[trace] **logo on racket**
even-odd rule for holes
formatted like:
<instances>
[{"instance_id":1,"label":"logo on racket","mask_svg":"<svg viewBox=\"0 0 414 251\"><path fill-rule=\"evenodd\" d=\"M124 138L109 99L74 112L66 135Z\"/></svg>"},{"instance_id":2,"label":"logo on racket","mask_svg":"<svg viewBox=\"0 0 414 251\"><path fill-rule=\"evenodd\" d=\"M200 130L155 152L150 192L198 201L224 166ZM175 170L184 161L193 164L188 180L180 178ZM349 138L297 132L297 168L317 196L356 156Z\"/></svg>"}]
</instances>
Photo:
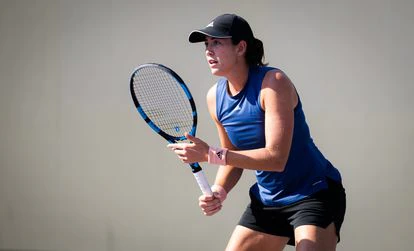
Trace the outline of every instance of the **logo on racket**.
<instances>
[{"instance_id":1,"label":"logo on racket","mask_svg":"<svg viewBox=\"0 0 414 251\"><path fill-rule=\"evenodd\" d=\"M179 132L180 131L180 127L178 126L176 126L175 129L176 132Z\"/></svg>"}]
</instances>

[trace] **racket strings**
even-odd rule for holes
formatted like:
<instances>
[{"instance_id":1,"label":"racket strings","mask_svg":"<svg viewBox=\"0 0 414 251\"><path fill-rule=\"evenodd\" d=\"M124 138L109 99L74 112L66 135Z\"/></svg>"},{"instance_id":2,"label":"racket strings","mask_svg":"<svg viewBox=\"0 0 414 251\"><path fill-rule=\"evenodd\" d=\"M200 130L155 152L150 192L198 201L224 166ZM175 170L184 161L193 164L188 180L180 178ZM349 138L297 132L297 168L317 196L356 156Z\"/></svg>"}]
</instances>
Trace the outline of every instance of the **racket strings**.
<instances>
[{"instance_id":1,"label":"racket strings","mask_svg":"<svg viewBox=\"0 0 414 251\"><path fill-rule=\"evenodd\" d=\"M153 123L163 131L175 137L181 137L186 132L190 132L193 126L193 113L191 105L185 92L181 85L173 76L159 68L151 67L147 67L139 70L133 79L133 83L135 95L142 109Z\"/></svg>"}]
</instances>

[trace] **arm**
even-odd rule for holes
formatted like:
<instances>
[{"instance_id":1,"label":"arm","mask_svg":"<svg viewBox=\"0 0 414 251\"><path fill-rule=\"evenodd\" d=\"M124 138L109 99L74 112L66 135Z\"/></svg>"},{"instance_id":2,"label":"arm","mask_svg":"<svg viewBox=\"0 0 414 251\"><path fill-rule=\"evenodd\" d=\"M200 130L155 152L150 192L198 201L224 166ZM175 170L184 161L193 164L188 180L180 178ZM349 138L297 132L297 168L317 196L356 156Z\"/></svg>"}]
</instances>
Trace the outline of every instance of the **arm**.
<instances>
[{"instance_id":1,"label":"arm","mask_svg":"<svg viewBox=\"0 0 414 251\"><path fill-rule=\"evenodd\" d=\"M236 185L242 174L243 171L244 170L231 165L227 165L225 166L220 166L218 170L214 184L219 185L224 188L227 193ZM226 133L224 128L218 120L216 114L216 85L214 85L207 94L207 103L209 112L211 117L215 123L217 128L221 146L225 148L235 150L235 148L232 144Z\"/></svg>"},{"instance_id":2,"label":"arm","mask_svg":"<svg viewBox=\"0 0 414 251\"><path fill-rule=\"evenodd\" d=\"M220 166L218 170L214 184L212 188L214 195L214 197L203 195L199 196L199 205L206 216L211 216L220 211L222 207L222 203L225 199L227 197L227 193L236 185L242 175L243 169L228 165L224 166ZM207 98L208 109L211 116L217 128L221 146L230 149L236 149L231 143L226 133L224 128L218 120L216 114L216 84L208 91Z\"/></svg>"},{"instance_id":3,"label":"arm","mask_svg":"<svg viewBox=\"0 0 414 251\"><path fill-rule=\"evenodd\" d=\"M296 92L294 86L285 74L279 71L271 71L267 73L262 85L261 96L261 104L265 112L265 136L266 144L264 148L242 151L229 151L227 154L227 163L236 166L247 169L270 171L283 171L289 155L293 133L294 121L294 109L298 101Z\"/></svg>"},{"instance_id":4,"label":"arm","mask_svg":"<svg viewBox=\"0 0 414 251\"><path fill-rule=\"evenodd\" d=\"M242 151L234 149L223 128L217 120L215 110L215 87L211 88L207 97L207 100L210 113L217 125L222 146L229 149L226 159L227 168L221 168L217 182L222 182L219 177L230 175L234 178L233 182L229 182L225 184L228 188L232 188L231 183L235 184L240 171L232 170L235 167L254 170L275 171L279 172L283 171L289 155L293 133L294 119L294 108L298 101L297 95L294 86L285 74L279 71L269 71L266 75L263 81L261 93L261 104L265 112L265 135L266 145L262 148ZM195 137L190 136L191 144L185 143L181 143L169 145L176 153L183 162L187 163L207 161L209 145L203 141Z\"/></svg>"}]
</instances>

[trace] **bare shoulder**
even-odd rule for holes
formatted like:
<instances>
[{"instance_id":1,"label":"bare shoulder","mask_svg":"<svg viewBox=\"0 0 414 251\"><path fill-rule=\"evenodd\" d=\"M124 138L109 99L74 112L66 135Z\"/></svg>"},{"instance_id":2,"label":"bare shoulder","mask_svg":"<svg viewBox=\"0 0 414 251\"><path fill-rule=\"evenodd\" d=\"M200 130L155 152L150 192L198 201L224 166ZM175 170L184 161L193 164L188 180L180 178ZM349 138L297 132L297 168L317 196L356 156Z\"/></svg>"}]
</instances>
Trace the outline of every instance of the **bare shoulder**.
<instances>
[{"instance_id":1,"label":"bare shoulder","mask_svg":"<svg viewBox=\"0 0 414 251\"><path fill-rule=\"evenodd\" d=\"M267 72L263 81L262 88L270 88L281 91L285 90L290 91L288 90L294 89L294 87L291 81L288 77L283 71L278 69L274 69Z\"/></svg>"},{"instance_id":2,"label":"bare shoulder","mask_svg":"<svg viewBox=\"0 0 414 251\"><path fill-rule=\"evenodd\" d=\"M208 91L206 96L207 100L208 103L212 101L215 101L216 97L216 94L217 84L214 84Z\"/></svg>"},{"instance_id":3,"label":"bare shoulder","mask_svg":"<svg viewBox=\"0 0 414 251\"><path fill-rule=\"evenodd\" d=\"M214 120L217 120L216 115L216 94L217 84L214 84L208 91L206 96L207 104L208 109L211 116Z\"/></svg>"},{"instance_id":4,"label":"bare shoulder","mask_svg":"<svg viewBox=\"0 0 414 251\"><path fill-rule=\"evenodd\" d=\"M263 107L265 107L265 99L270 97L276 98L280 101L282 100L288 103L292 104L293 108L298 102L295 88L293 84L287 75L283 71L278 69L274 69L267 72L263 81L261 90L262 102Z\"/></svg>"}]
</instances>

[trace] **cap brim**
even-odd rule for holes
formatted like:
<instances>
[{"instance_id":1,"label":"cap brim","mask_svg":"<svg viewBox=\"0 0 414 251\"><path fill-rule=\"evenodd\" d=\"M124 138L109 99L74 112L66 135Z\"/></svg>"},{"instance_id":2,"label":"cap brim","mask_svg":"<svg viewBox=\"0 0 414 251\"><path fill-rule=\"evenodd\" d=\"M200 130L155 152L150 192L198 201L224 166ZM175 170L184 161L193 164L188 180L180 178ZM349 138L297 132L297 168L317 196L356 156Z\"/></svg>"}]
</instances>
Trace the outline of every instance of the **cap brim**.
<instances>
[{"instance_id":1,"label":"cap brim","mask_svg":"<svg viewBox=\"0 0 414 251\"><path fill-rule=\"evenodd\" d=\"M189 36L189 42L193 43L202 42L206 40L206 36L217 38L232 38L229 35L220 33L213 29L213 27L205 27L207 28L192 31Z\"/></svg>"}]
</instances>

